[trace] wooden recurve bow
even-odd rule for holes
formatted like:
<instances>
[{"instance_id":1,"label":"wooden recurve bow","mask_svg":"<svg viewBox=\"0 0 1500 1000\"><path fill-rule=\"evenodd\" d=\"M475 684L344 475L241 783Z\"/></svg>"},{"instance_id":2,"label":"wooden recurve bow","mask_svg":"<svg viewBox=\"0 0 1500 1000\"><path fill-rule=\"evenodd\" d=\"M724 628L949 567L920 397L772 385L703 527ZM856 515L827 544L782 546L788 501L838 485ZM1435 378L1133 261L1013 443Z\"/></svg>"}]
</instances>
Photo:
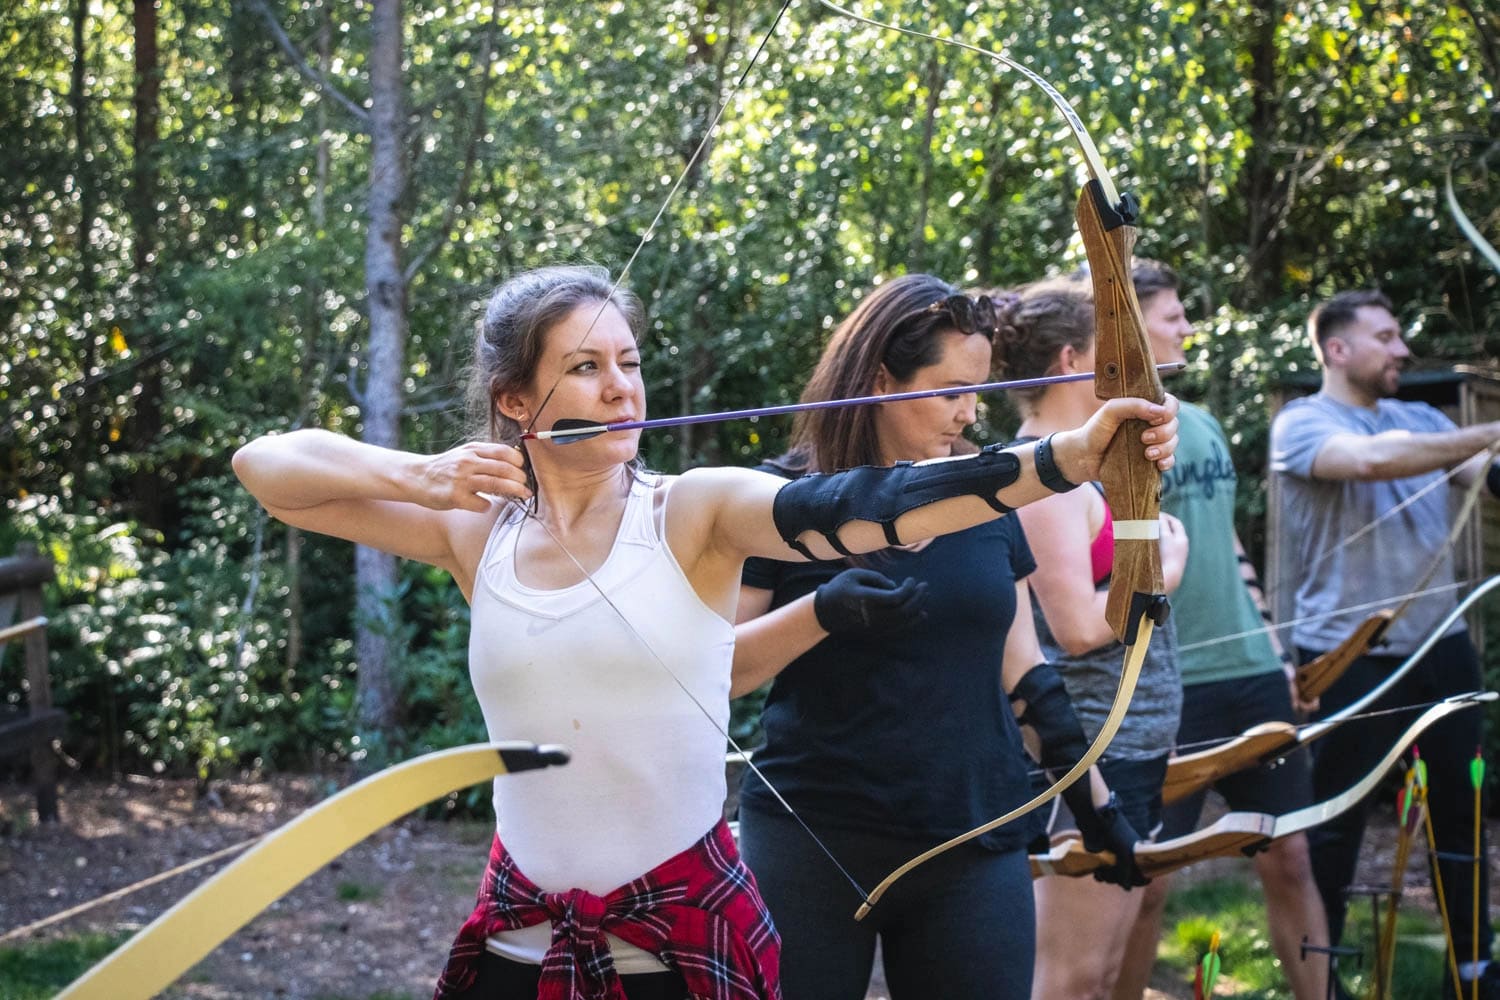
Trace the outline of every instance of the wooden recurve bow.
<instances>
[{"instance_id":1,"label":"wooden recurve bow","mask_svg":"<svg viewBox=\"0 0 1500 1000\"><path fill-rule=\"evenodd\" d=\"M1422 660L1431 649L1466 612L1500 584L1500 574L1484 580L1459 603L1447 617L1433 628L1420 646L1376 687L1343 709L1319 721L1298 726L1284 722L1271 722L1254 727L1223 743L1194 753L1177 756L1169 761L1163 788L1163 804L1171 804L1227 776L1278 758L1325 735L1335 727L1352 719L1372 705Z\"/></svg>"},{"instance_id":2,"label":"wooden recurve bow","mask_svg":"<svg viewBox=\"0 0 1500 1000\"><path fill-rule=\"evenodd\" d=\"M1138 844L1134 859L1143 876L1151 877L1167 874L1205 859L1255 854L1273 841L1317 826L1355 806L1378 785L1388 770L1427 728L1454 713L1498 700L1497 692L1473 692L1451 697L1429 707L1411 723L1377 764L1361 779L1345 791L1326 800L1280 816L1262 813L1230 812L1205 829L1163 842ZM1033 877L1049 875L1081 876L1116 864L1111 852L1088 852L1077 837L1067 837L1054 844L1048 853L1031 856Z\"/></svg>"},{"instance_id":3,"label":"wooden recurve bow","mask_svg":"<svg viewBox=\"0 0 1500 1000\"><path fill-rule=\"evenodd\" d=\"M567 763L567 749L519 742L502 742L466 746L429 754L381 771L317 804L267 836L140 931L59 994L59 1000L143 1000L156 995L273 902L285 895L314 872L381 828L429 802L498 776Z\"/></svg>"},{"instance_id":4,"label":"wooden recurve bow","mask_svg":"<svg viewBox=\"0 0 1500 1000\"><path fill-rule=\"evenodd\" d=\"M1050 786L1016 808L924 852L895 869L869 893L855 915L862 919L893 883L918 866L954 848L1018 818L1049 801L1086 774L1111 742L1129 707L1155 625L1166 619L1167 607L1160 567L1159 534L1160 473L1144 456L1139 437L1145 426L1133 420L1118 429L1107 450L1100 478L1114 520L1115 554L1106 617L1125 650L1115 697L1094 740L1077 763ZM821 6L849 20L971 51L1015 70L1039 87L1066 119L1081 152L1090 178L1079 196L1075 215L1087 254L1095 295L1096 351L1095 392L1102 400L1131 396L1162 402L1165 396L1149 346L1129 267L1139 209L1135 197L1118 193L1094 143L1075 110L1054 86L1029 68L999 53L966 42L863 17L827 0L818 0Z\"/></svg>"}]
</instances>

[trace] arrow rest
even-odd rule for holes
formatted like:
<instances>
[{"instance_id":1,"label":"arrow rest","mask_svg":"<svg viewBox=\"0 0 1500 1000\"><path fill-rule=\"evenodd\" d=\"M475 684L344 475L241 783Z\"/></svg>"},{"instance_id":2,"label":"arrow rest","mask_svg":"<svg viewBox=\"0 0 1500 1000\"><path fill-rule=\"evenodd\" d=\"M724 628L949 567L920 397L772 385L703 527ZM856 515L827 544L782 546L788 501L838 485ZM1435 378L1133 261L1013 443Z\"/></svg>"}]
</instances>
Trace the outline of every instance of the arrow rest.
<instances>
[{"instance_id":1,"label":"arrow rest","mask_svg":"<svg viewBox=\"0 0 1500 1000\"><path fill-rule=\"evenodd\" d=\"M1115 203L1110 202L1100 183L1096 180L1089 180L1084 189L1092 201L1103 230L1107 232L1125 226L1136 226L1140 218L1140 204L1138 198L1131 192L1120 192L1119 201Z\"/></svg>"},{"instance_id":2,"label":"arrow rest","mask_svg":"<svg viewBox=\"0 0 1500 1000\"><path fill-rule=\"evenodd\" d=\"M1121 641L1126 645L1134 644L1137 638L1140 622L1144 619L1148 619L1157 627L1164 625L1170 616L1170 603L1164 594L1132 593L1126 636Z\"/></svg>"}]
</instances>

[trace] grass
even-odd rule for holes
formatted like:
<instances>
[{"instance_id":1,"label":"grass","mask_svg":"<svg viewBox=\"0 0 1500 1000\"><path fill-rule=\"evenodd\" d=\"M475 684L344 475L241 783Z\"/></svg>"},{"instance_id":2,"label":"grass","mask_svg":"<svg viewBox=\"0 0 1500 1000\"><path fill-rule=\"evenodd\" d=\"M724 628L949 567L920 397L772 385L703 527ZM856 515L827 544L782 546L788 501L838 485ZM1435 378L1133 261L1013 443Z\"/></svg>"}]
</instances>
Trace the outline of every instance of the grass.
<instances>
[{"instance_id":1,"label":"grass","mask_svg":"<svg viewBox=\"0 0 1500 1000\"><path fill-rule=\"evenodd\" d=\"M1231 995L1242 1000L1292 1000L1270 942L1263 904L1254 883L1229 879L1207 882L1171 895L1168 905L1158 967L1172 969L1190 989L1196 963L1201 959L1215 930L1220 931L1221 982L1232 981ZM1440 923L1435 916L1408 909L1399 912L1391 995L1406 1000L1441 1000L1452 995L1451 987L1444 993L1445 955ZM1339 973L1351 996L1362 996L1369 988L1375 946L1368 900L1352 903L1343 943L1362 949L1362 955L1341 959Z\"/></svg>"},{"instance_id":2,"label":"grass","mask_svg":"<svg viewBox=\"0 0 1500 1000\"><path fill-rule=\"evenodd\" d=\"M374 900L381 896L382 890L380 886L353 881L342 881L337 885L336 894L338 899L345 902L354 902Z\"/></svg>"},{"instance_id":3,"label":"grass","mask_svg":"<svg viewBox=\"0 0 1500 1000\"><path fill-rule=\"evenodd\" d=\"M122 932L117 934L92 934L0 948L0 994L8 1000L44 1000L53 996L119 945L131 935Z\"/></svg>"}]
</instances>

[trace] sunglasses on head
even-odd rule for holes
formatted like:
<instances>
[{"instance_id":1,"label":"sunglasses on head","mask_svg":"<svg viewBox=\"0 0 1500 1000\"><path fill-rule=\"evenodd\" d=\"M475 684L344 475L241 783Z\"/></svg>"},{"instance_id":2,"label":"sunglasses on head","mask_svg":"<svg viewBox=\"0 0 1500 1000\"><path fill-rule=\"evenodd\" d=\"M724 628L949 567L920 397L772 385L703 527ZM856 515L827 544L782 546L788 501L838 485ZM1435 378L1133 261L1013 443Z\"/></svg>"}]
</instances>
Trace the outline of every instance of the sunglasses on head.
<instances>
[{"instance_id":1,"label":"sunglasses on head","mask_svg":"<svg viewBox=\"0 0 1500 1000\"><path fill-rule=\"evenodd\" d=\"M994 302L988 297L973 297L960 293L954 293L932 304L924 311L930 313L947 313L951 318L955 327L963 333L992 336L998 332L998 317Z\"/></svg>"}]
</instances>

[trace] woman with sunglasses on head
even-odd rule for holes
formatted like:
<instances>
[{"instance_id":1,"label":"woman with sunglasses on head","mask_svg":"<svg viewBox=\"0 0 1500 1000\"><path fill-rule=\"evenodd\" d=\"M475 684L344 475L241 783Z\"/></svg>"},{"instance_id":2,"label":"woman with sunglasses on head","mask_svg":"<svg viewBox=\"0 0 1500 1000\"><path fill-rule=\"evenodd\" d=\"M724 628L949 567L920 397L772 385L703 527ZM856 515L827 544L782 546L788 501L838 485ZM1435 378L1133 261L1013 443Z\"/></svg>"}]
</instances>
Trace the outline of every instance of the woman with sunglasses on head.
<instances>
[{"instance_id":1,"label":"woman with sunglasses on head","mask_svg":"<svg viewBox=\"0 0 1500 1000\"><path fill-rule=\"evenodd\" d=\"M1044 684L1025 580L1035 565L1016 519L1008 516L950 535L864 557L748 560L740 601L734 691L741 694L774 677L763 715L766 744L754 756L761 775L746 773L740 799L741 847L783 936L782 971L786 1000L860 1000L866 994L878 941L892 998L999 1000L1029 996L1033 958L1032 887L1025 847L1034 830L1025 818L951 851L904 877L860 923L851 919L866 890L912 856L1022 804L1031 794L1015 711L1034 724L1051 759L1071 767L1087 746L1062 689ZM879 284L835 331L803 394L804 402L969 385L988 380L997 318L989 299L967 297L931 275L907 275ZM978 450L961 435L976 419L976 397L969 394L800 414L789 452L762 467L790 479L843 468L948 459ZM1097 842L1127 853L1136 838L1121 825L1109 826L1089 806L1108 794L1093 774L1070 793L1088 819L1098 820Z\"/></svg>"},{"instance_id":2,"label":"woman with sunglasses on head","mask_svg":"<svg viewBox=\"0 0 1500 1000\"><path fill-rule=\"evenodd\" d=\"M1097 733L1114 698L1124 655L1105 616L1114 539L1110 511L1101 489L1093 485L1057 494L1018 513L1039 565L1031 580L1035 627L1043 650L1077 709L1089 739ZM1109 998L1123 958L1130 929L1144 894L1130 889L1144 883L1132 866L1110 882L1057 876L1040 879L1036 888L1038 940L1034 998ZM1104 808L1147 837L1160 826L1162 781L1178 723L1181 699L1174 630L1170 618L1150 644L1130 710L1099 765L1113 798ZM1022 379L1095 370L1095 334L1092 286L1085 277L1075 276L1035 283L1013 292L994 294L1006 377ZM1013 397L1022 418L1019 441L1034 441L1089 420L1102 407L1091 382L1075 382L1019 391ZM1160 564L1169 594L1180 582L1187 556L1187 538L1176 518L1162 515ZM1051 832L1088 826L1058 812L1050 825Z\"/></svg>"}]
</instances>

